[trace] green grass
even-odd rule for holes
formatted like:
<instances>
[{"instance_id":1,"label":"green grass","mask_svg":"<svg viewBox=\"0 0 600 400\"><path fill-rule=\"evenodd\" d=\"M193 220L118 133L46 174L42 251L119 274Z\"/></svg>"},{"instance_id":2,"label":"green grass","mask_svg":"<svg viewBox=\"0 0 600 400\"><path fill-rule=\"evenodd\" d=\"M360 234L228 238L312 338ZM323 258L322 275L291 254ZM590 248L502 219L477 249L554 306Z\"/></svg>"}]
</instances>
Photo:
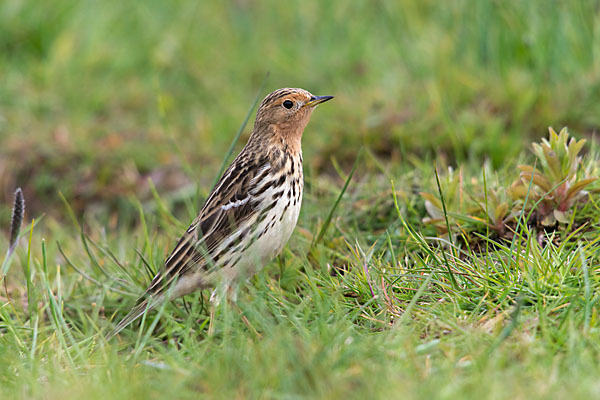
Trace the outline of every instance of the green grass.
<instances>
[{"instance_id":1,"label":"green grass","mask_svg":"<svg viewBox=\"0 0 600 400\"><path fill-rule=\"evenodd\" d=\"M199 2L113 2L56 0L42 3L7 0L0 4L0 223L8 230L13 190L23 187L27 209L20 241L0 289L0 398L406 398L595 398L599 393L600 330L598 304L600 241L598 182L591 183L587 200L574 207L571 222L543 229L527 201L521 201L509 233L495 231L484 215L497 206L491 192L502 201L519 172L517 164L539 165L528 146L547 134L547 126L569 126L572 137L589 139L578 176L600 176L600 158L594 134L600 125L600 47L598 7L593 1L453 1L442 6L436 1L277 2L273 1ZM303 139L306 189L299 225L284 253L242 287L236 304L222 303L209 320L208 293L197 293L150 313L107 344L104 337L131 306L203 200L263 81L261 95L280 86L300 86L319 94L337 96L315 113ZM421 191L443 199L441 220L425 223L430 214ZM0 237L0 249L9 248L9 233ZM475 212L469 207L476 199L486 206ZM246 140L252 119L239 140Z\"/></svg>"}]
</instances>

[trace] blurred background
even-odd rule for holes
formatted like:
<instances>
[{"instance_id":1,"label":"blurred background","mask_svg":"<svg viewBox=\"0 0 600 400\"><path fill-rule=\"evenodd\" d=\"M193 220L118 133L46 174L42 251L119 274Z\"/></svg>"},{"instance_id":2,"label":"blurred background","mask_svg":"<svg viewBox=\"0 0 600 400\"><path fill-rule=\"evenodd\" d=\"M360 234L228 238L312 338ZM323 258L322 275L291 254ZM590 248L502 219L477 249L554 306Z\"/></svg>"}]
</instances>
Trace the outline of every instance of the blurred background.
<instances>
[{"instance_id":1,"label":"blurred background","mask_svg":"<svg viewBox=\"0 0 600 400\"><path fill-rule=\"evenodd\" d=\"M0 8L0 221L7 222L12 194L17 185L23 187L30 215L49 214L61 218L67 213L58 193L62 193L78 217L88 213L122 216L130 208L128 196L152 200L149 177L162 196L184 196L196 184L207 193L224 156L268 74L261 96L279 87L301 87L321 95L336 95L336 100L317 110L303 140L306 166L309 175L329 174L333 160L343 167L351 164L361 146L367 146L389 169L418 157L455 165L467 160L499 166L519 155L532 140L547 136L547 125L566 126L578 137L592 137L600 124L600 46L598 26L599 4L595 1L503 1L367 0L347 2L264 1L248 0L213 2L191 1L2 0ZM254 112L235 151L242 146L253 124Z\"/></svg>"}]
</instances>

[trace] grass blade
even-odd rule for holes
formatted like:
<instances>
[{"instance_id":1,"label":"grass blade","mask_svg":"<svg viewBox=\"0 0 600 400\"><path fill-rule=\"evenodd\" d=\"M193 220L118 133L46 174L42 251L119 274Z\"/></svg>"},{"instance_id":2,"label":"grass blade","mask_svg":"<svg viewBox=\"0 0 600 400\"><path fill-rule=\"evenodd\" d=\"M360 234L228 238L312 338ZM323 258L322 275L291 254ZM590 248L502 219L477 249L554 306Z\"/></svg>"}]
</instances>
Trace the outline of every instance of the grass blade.
<instances>
[{"instance_id":1,"label":"grass blade","mask_svg":"<svg viewBox=\"0 0 600 400\"><path fill-rule=\"evenodd\" d=\"M220 167L217 173L214 181L212 187L216 186L226 167L238 141L248 122L251 116L254 109L258 103L260 99L261 94L266 84L269 74L267 73L259 89L251 106L248 111L246 116L244 120L231 143L229 149L224 157Z\"/></svg>"},{"instance_id":2,"label":"grass blade","mask_svg":"<svg viewBox=\"0 0 600 400\"><path fill-rule=\"evenodd\" d=\"M450 227L446 205L445 201L441 187L438 173L437 166L438 165L434 164L434 169L437 187L439 193L446 225L447 228L449 241L453 252L454 258L458 257L457 256L454 250L454 245L452 237L452 233ZM442 251L442 255L447 269L450 280L454 289L458 288L458 284L455 278L446 255L446 251Z\"/></svg>"},{"instance_id":3,"label":"grass blade","mask_svg":"<svg viewBox=\"0 0 600 400\"><path fill-rule=\"evenodd\" d=\"M342 198L345 193L354 174L361 158L363 151L362 147L356 158L353 166L346 180L344 185L339 194L336 200L330 210L320 230L318 235L312 243L310 249L311 250L322 240L330 224L334 214Z\"/></svg>"}]
</instances>

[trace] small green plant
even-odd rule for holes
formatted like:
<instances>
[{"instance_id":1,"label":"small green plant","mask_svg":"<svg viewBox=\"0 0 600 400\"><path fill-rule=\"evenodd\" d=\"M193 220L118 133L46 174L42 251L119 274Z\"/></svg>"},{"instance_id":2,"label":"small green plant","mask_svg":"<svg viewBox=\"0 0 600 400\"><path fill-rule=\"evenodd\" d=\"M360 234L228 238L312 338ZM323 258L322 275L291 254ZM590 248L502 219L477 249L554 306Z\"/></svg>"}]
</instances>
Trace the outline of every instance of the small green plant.
<instances>
[{"instance_id":1,"label":"small green plant","mask_svg":"<svg viewBox=\"0 0 600 400\"><path fill-rule=\"evenodd\" d=\"M475 180L467 195L463 193L464 189L457 178L445 181L447 185L442 182L442 188L446 202L451 230L458 232L481 231L481 227L485 226L498 235L502 237L506 236L510 223L515 221L514 202L507 193L497 184L493 187L488 187L486 197L484 185ZM430 193L420 192L421 196L425 199L425 207L429 217L423 218L423 223L435 226L439 234L447 234L447 228L443 212L443 206L439 197ZM445 186L449 186L451 196L446 198Z\"/></svg>"},{"instance_id":2,"label":"small green plant","mask_svg":"<svg viewBox=\"0 0 600 400\"><path fill-rule=\"evenodd\" d=\"M459 213L464 213L463 185L462 170L456 171L448 167L448 173L444 175L440 175L440 189L444 196L444 200L446 204L446 209ZM438 194L434 194L426 192L419 193L425 201L424 205L429 217L422 218L424 223L434 225L439 235L443 235L447 233L447 228L444 215L442 202Z\"/></svg>"},{"instance_id":3,"label":"small green plant","mask_svg":"<svg viewBox=\"0 0 600 400\"><path fill-rule=\"evenodd\" d=\"M527 165L519 165L520 177L511 187L510 193L513 200L518 201L524 201L528 193L527 209L537 204L535 211L535 220L543 226L552 226L558 223L568 223L574 206L579 202L587 198L587 193L584 189L598 178L596 177L582 176L580 152L585 144L585 139L577 140L569 136L567 128L563 128L558 135L550 126L549 131L549 140L543 138L541 143L532 143L533 151L539 161L540 169Z\"/></svg>"},{"instance_id":4,"label":"small green plant","mask_svg":"<svg viewBox=\"0 0 600 400\"><path fill-rule=\"evenodd\" d=\"M476 199L481 212L485 218L489 228L496 232L500 237L505 236L509 223L514 222L516 214L513 209L513 201L502 188L488 188L486 197L482 195Z\"/></svg>"},{"instance_id":5,"label":"small green plant","mask_svg":"<svg viewBox=\"0 0 600 400\"><path fill-rule=\"evenodd\" d=\"M586 141L585 139L577 140L569 136L567 128L563 128L558 135L553 129L549 127L549 139L542 139L541 143L532 143L533 151L538 160L539 168L529 165L519 165L520 177L507 188L496 180L492 183L479 180L470 180L469 193L465 194L461 173L456 173L450 169L447 175L440 178L441 190L444 195L451 230L467 232L472 231L480 231L483 223L500 237L511 237L516 217L521 210L532 212L532 221L545 227L553 226L557 223L569 223L575 206L586 199L588 194L584 189L598 178L588 176L581 166L581 158L580 153ZM422 222L435 226L439 235L445 235L447 231L441 200L437 194L421 192L428 215Z\"/></svg>"}]
</instances>

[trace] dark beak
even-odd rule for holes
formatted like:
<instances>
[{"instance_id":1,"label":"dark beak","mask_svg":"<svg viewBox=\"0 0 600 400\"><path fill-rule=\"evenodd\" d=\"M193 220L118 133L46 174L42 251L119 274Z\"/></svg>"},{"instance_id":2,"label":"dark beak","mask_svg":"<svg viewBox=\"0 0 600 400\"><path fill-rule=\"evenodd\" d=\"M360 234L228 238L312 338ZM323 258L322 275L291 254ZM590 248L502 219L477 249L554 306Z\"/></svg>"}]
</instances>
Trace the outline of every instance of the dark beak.
<instances>
[{"instance_id":1,"label":"dark beak","mask_svg":"<svg viewBox=\"0 0 600 400\"><path fill-rule=\"evenodd\" d=\"M317 105L330 100L334 98L334 96L312 96L309 101L304 105L306 106L313 107L317 106Z\"/></svg>"}]
</instances>

